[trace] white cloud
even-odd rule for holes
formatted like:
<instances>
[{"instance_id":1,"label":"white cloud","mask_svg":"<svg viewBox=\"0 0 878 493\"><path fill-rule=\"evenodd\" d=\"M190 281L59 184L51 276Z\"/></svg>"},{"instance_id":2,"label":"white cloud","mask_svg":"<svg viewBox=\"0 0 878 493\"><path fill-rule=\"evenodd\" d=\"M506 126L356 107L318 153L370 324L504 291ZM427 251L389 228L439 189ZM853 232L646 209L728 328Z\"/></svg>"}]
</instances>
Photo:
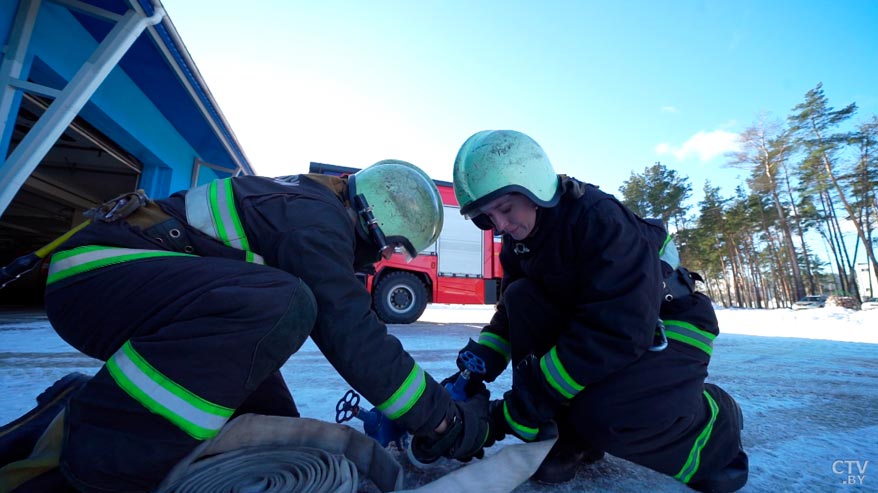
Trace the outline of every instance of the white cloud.
<instances>
[{"instance_id":1,"label":"white cloud","mask_svg":"<svg viewBox=\"0 0 878 493\"><path fill-rule=\"evenodd\" d=\"M737 151L739 149L738 134L722 130L708 131L700 131L691 137L681 145L678 146L667 143L660 143L655 148L656 153L660 155L671 154L681 161L692 155L697 156L700 161L705 162L729 152Z\"/></svg>"},{"instance_id":2,"label":"white cloud","mask_svg":"<svg viewBox=\"0 0 878 493\"><path fill-rule=\"evenodd\" d=\"M670 105L660 106L660 111L664 113L677 113L680 111L675 107Z\"/></svg>"}]
</instances>

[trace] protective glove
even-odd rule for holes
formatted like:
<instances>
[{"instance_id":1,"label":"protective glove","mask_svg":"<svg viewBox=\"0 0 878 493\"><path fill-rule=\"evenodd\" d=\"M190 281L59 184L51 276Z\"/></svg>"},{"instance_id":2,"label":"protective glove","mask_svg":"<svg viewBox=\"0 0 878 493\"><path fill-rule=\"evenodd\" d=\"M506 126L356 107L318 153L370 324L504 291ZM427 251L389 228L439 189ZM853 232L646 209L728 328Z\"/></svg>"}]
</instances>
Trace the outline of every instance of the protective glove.
<instances>
[{"instance_id":1,"label":"protective glove","mask_svg":"<svg viewBox=\"0 0 878 493\"><path fill-rule=\"evenodd\" d=\"M503 425L502 432L511 433L524 441L532 441L536 439L542 425L548 423L554 416L561 403L547 387L548 385L539 368L539 361L532 353L518 363L513 371L513 384L512 389L506 392L502 401L495 401L491 403L491 419L495 429L494 434L495 440L502 440L499 428Z\"/></svg>"},{"instance_id":2,"label":"protective glove","mask_svg":"<svg viewBox=\"0 0 878 493\"><path fill-rule=\"evenodd\" d=\"M507 365L507 360L502 354L489 347L470 339L465 347L459 351L458 357L456 361L458 368L462 371L467 368L461 356L463 353L468 351L482 359L485 364L486 372L482 379L484 382L493 382L499 374L503 372Z\"/></svg>"},{"instance_id":3,"label":"protective glove","mask_svg":"<svg viewBox=\"0 0 878 493\"><path fill-rule=\"evenodd\" d=\"M443 456L467 462L474 458L482 458L484 454L483 448L490 433L490 424L488 418L488 394L486 392L475 395L466 401L451 401L445 417L447 424L446 430L442 434L432 431L425 435L419 435L414 437L411 442L411 452L417 460L425 464L434 462Z\"/></svg>"}]
</instances>

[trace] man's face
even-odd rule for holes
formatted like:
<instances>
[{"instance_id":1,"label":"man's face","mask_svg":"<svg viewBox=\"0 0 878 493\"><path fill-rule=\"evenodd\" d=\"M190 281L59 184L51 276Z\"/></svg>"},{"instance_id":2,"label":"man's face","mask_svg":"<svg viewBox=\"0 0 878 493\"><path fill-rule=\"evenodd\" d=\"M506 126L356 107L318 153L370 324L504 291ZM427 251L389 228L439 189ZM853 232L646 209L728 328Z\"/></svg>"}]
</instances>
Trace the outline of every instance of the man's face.
<instances>
[{"instance_id":1,"label":"man's face","mask_svg":"<svg viewBox=\"0 0 878 493\"><path fill-rule=\"evenodd\" d=\"M481 208L481 212L489 218L498 232L504 234L508 234L516 240L522 240L528 237L534 230L536 219L536 205L524 195L518 194L508 194L495 199Z\"/></svg>"}]
</instances>

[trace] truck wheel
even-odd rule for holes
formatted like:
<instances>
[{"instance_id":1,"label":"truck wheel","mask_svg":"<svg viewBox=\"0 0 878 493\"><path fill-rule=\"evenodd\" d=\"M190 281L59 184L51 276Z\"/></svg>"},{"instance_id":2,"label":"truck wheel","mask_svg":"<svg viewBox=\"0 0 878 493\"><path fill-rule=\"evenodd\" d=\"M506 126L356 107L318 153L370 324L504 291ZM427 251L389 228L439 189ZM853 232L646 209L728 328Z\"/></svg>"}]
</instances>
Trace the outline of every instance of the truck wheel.
<instances>
[{"instance_id":1,"label":"truck wheel","mask_svg":"<svg viewBox=\"0 0 878 493\"><path fill-rule=\"evenodd\" d=\"M406 272L394 272L384 277L373 291L373 304L378 315L385 323L406 324L416 321L422 314L425 309L427 301L427 292L424 283L414 275Z\"/></svg>"}]
</instances>

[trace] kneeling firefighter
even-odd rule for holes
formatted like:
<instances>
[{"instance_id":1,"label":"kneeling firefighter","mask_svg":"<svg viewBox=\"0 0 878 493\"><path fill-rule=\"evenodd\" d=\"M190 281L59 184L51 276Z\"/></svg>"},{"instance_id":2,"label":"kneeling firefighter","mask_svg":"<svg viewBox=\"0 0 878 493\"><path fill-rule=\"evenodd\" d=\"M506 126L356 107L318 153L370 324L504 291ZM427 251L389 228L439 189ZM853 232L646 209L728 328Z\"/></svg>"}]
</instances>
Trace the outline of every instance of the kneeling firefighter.
<instances>
[{"instance_id":1,"label":"kneeling firefighter","mask_svg":"<svg viewBox=\"0 0 878 493\"><path fill-rule=\"evenodd\" d=\"M743 418L739 406L727 392L705 381L718 325L709 297L694 290L695 276L679 266L675 248L663 226L640 218L610 195L589 184L556 173L542 148L527 135L513 131L482 131L471 136L459 150L453 169L454 189L463 213L482 229L493 229L503 235L500 258L504 272L496 312L477 340L469 342L461 353L470 351L486 361L485 381L493 381L512 361L512 387L501 400L491 402L492 439L501 440L507 432L527 441L534 440L544 423L555 419L561 436L532 479L547 483L562 483L574 478L578 463L599 460L604 451L671 476L700 491L726 492L739 489L747 482L748 460L740 441Z\"/></svg>"},{"instance_id":2,"label":"kneeling firefighter","mask_svg":"<svg viewBox=\"0 0 878 493\"><path fill-rule=\"evenodd\" d=\"M150 491L199 443L216 435L230 418L245 413L298 417L299 413L279 369L309 336L340 375L394 423L431 443L441 444L440 455L465 460L480 454L487 432L487 396L456 403L410 356L371 310L371 299L355 271L399 250L412 257L436 240L443 224L443 209L436 185L422 170L404 161L384 160L347 177L305 174L278 178L246 176L223 179L153 202L133 194L96 210L92 223L71 237L52 257L45 300L48 317L60 337L87 355L106 364L68 400L60 470L68 484L81 491Z\"/></svg>"}]
</instances>

